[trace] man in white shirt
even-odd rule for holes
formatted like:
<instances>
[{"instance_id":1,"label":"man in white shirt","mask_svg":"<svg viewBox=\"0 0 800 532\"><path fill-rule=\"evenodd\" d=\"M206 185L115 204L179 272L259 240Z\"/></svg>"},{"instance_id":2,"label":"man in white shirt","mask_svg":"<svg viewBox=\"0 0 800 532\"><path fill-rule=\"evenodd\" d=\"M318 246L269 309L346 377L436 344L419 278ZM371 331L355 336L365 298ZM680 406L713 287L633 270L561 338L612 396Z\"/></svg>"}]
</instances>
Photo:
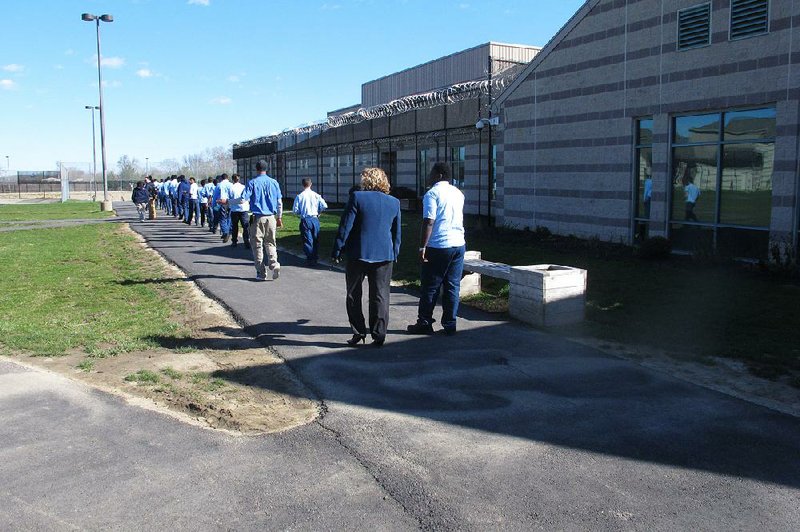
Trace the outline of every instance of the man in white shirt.
<instances>
[{"instance_id":1,"label":"man in white shirt","mask_svg":"<svg viewBox=\"0 0 800 532\"><path fill-rule=\"evenodd\" d=\"M302 183L304 190L296 196L293 203L293 212L300 217L300 230L303 241L303 247L307 260L308 265L312 266L317 264L318 258L319 236L320 227L319 216L321 212L328 208L328 206L324 199L312 189L312 180L309 178L303 178Z\"/></svg>"},{"instance_id":2,"label":"man in white shirt","mask_svg":"<svg viewBox=\"0 0 800 532\"><path fill-rule=\"evenodd\" d=\"M194 177L189 177L189 199L187 211L185 215L185 223L190 226L194 215L195 226L199 225L200 212L198 191L199 193L199 188Z\"/></svg>"},{"instance_id":3,"label":"man in white shirt","mask_svg":"<svg viewBox=\"0 0 800 532\"><path fill-rule=\"evenodd\" d=\"M245 187L240 181L240 176L237 174L233 174L231 179L232 183L228 200L228 204L230 208L232 242L231 247L237 247L239 233L238 230L240 223L242 228L242 239L246 248L250 249L249 240L249 202L243 198Z\"/></svg>"},{"instance_id":4,"label":"man in white shirt","mask_svg":"<svg viewBox=\"0 0 800 532\"><path fill-rule=\"evenodd\" d=\"M412 334L433 334L433 312L440 288L442 289L442 317L441 322L444 332L448 335L456 334L456 318L465 250L463 219L464 194L450 183L449 167L443 163L435 163L430 173L429 182L433 185L423 198L423 220L421 228L419 255L421 266L421 290L417 322L407 327L408 332Z\"/></svg>"}]
</instances>

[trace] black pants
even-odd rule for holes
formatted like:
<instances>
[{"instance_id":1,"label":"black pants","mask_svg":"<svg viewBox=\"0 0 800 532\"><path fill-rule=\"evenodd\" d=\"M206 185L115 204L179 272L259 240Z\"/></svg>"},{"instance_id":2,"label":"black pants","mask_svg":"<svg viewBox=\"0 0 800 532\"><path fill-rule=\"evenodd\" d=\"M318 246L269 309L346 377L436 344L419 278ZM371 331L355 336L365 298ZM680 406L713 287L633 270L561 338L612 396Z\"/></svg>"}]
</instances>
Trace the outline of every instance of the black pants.
<instances>
[{"instance_id":1,"label":"black pants","mask_svg":"<svg viewBox=\"0 0 800 532\"><path fill-rule=\"evenodd\" d=\"M232 234L232 242L237 244L239 235L238 227L241 223L242 229L242 239L246 247L249 247L249 219L250 213L245 211L230 211Z\"/></svg>"},{"instance_id":2,"label":"black pants","mask_svg":"<svg viewBox=\"0 0 800 532\"><path fill-rule=\"evenodd\" d=\"M390 284L393 266L391 261L376 263L370 263L357 260L348 260L346 266L346 308L350 324L354 333L365 335L369 332L373 339L383 340L387 334L390 296ZM369 292L369 331L366 327L362 307L362 286L365 276L368 280Z\"/></svg>"}]
</instances>

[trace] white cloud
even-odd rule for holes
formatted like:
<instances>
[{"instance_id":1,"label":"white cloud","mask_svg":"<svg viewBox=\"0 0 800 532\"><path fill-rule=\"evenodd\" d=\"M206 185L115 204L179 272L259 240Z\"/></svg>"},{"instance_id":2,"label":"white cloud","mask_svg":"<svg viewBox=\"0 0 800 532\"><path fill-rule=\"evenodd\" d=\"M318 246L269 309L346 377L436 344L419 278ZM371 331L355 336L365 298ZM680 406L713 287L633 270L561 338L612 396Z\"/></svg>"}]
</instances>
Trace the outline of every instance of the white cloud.
<instances>
[{"instance_id":1,"label":"white cloud","mask_svg":"<svg viewBox=\"0 0 800 532\"><path fill-rule=\"evenodd\" d=\"M188 0L186 4L192 5L196 5L209 6L210 4L210 0Z\"/></svg>"},{"instance_id":2,"label":"white cloud","mask_svg":"<svg viewBox=\"0 0 800 532\"><path fill-rule=\"evenodd\" d=\"M9 72L15 73L20 72L24 70L24 66L17 64L8 64L3 67L3 70Z\"/></svg>"},{"instance_id":3,"label":"white cloud","mask_svg":"<svg viewBox=\"0 0 800 532\"><path fill-rule=\"evenodd\" d=\"M121 68L125 64L125 60L123 58L114 56L116 57L103 57L101 60L101 65L110 68Z\"/></svg>"},{"instance_id":4,"label":"white cloud","mask_svg":"<svg viewBox=\"0 0 800 532\"><path fill-rule=\"evenodd\" d=\"M240 77L236 75L231 75L227 77L227 81L235 83L240 81Z\"/></svg>"},{"instance_id":5,"label":"white cloud","mask_svg":"<svg viewBox=\"0 0 800 532\"><path fill-rule=\"evenodd\" d=\"M7 79L0 79L0 88L7 90L10 90L16 88L16 84L13 80Z\"/></svg>"},{"instance_id":6,"label":"white cloud","mask_svg":"<svg viewBox=\"0 0 800 532\"><path fill-rule=\"evenodd\" d=\"M101 83L103 83L103 87L110 88L118 88L122 86L122 82L121 82L117 80L107 81L105 80Z\"/></svg>"},{"instance_id":7,"label":"white cloud","mask_svg":"<svg viewBox=\"0 0 800 532\"><path fill-rule=\"evenodd\" d=\"M67 49L66 51L65 49L64 55L69 56L76 54L74 53L76 52L72 49Z\"/></svg>"},{"instance_id":8,"label":"white cloud","mask_svg":"<svg viewBox=\"0 0 800 532\"><path fill-rule=\"evenodd\" d=\"M342 6L339 4L332 4L324 3L321 7L320 9L324 11L330 11L337 10L341 9Z\"/></svg>"},{"instance_id":9,"label":"white cloud","mask_svg":"<svg viewBox=\"0 0 800 532\"><path fill-rule=\"evenodd\" d=\"M460 9L465 10L470 8L470 4L466 3L460 3L458 6Z\"/></svg>"},{"instance_id":10,"label":"white cloud","mask_svg":"<svg viewBox=\"0 0 800 532\"><path fill-rule=\"evenodd\" d=\"M54 69L59 70L63 70L64 68L64 66L60 64L56 64L55 66L54 64Z\"/></svg>"},{"instance_id":11,"label":"white cloud","mask_svg":"<svg viewBox=\"0 0 800 532\"><path fill-rule=\"evenodd\" d=\"M136 71L136 75L140 77L141 78L150 78L154 76L154 73L150 70L146 68L143 68Z\"/></svg>"},{"instance_id":12,"label":"white cloud","mask_svg":"<svg viewBox=\"0 0 800 532\"><path fill-rule=\"evenodd\" d=\"M232 102L231 98L224 96L220 96L222 97L216 97L209 101L210 104L223 105L227 105L231 103L233 103Z\"/></svg>"}]
</instances>

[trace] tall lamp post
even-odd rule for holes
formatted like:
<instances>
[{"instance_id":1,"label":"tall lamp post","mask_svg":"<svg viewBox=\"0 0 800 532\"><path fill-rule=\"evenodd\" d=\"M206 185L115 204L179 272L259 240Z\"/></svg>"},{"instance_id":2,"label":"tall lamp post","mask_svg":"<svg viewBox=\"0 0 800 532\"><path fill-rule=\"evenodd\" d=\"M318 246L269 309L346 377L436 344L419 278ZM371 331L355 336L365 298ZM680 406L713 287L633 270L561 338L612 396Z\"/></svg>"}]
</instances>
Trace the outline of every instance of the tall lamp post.
<instances>
[{"instance_id":1,"label":"tall lamp post","mask_svg":"<svg viewBox=\"0 0 800 532\"><path fill-rule=\"evenodd\" d=\"M146 174L149 175L149 159L150 158L146 157Z\"/></svg>"},{"instance_id":2,"label":"tall lamp post","mask_svg":"<svg viewBox=\"0 0 800 532\"><path fill-rule=\"evenodd\" d=\"M98 106L85 106L85 109L92 111L92 119L93 159L93 178L92 182L93 186L93 192L96 200L97 191L96 178L96 146L95 123L95 115L94 111L101 108Z\"/></svg>"},{"instance_id":3,"label":"tall lamp post","mask_svg":"<svg viewBox=\"0 0 800 532\"><path fill-rule=\"evenodd\" d=\"M98 74L100 123L101 145L101 158L104 199L100 206L102 211L112 211L112 204L108 192L106 154L105 139L104 116L103 92L101 66L100 28L100 21L107 22L113 22L113 15L105 14L98 16L87 13L82 13L81 19L88 22L95 21L96 25L97 58Z\"/></svg>"}]
</instances>

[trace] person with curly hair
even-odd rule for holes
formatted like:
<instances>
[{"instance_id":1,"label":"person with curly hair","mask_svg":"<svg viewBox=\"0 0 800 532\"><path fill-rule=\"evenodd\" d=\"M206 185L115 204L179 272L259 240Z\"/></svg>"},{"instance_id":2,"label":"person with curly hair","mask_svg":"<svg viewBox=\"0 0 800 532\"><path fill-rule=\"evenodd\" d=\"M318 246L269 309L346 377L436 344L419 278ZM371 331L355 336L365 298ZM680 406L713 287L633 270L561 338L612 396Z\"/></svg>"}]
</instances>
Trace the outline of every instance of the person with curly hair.
<instances>
[{"instance_id":1,"label":"person with curly hair","mask_svg":"<svg viewBox=\"0 0 800 532\"><path fill-rule=\"evenodd\" d=\"M401 214L399 200L389 195L390 186L385 172L379 168L365 168L361 175L360 189L351 193L341 218L332 254L332 260L339 263L342 252L347 256L346 269L346 308L353 335L347 343L354 346L365 341L368 332L371 336L375 347L384 345L387 331L390 297L390 286L393 264L398 258L401 241ZM368 280L369 292L368 302L369 316L369 329L366 325L362 305L362 286L365 276Z\"/></svg>"}]
</instances>

